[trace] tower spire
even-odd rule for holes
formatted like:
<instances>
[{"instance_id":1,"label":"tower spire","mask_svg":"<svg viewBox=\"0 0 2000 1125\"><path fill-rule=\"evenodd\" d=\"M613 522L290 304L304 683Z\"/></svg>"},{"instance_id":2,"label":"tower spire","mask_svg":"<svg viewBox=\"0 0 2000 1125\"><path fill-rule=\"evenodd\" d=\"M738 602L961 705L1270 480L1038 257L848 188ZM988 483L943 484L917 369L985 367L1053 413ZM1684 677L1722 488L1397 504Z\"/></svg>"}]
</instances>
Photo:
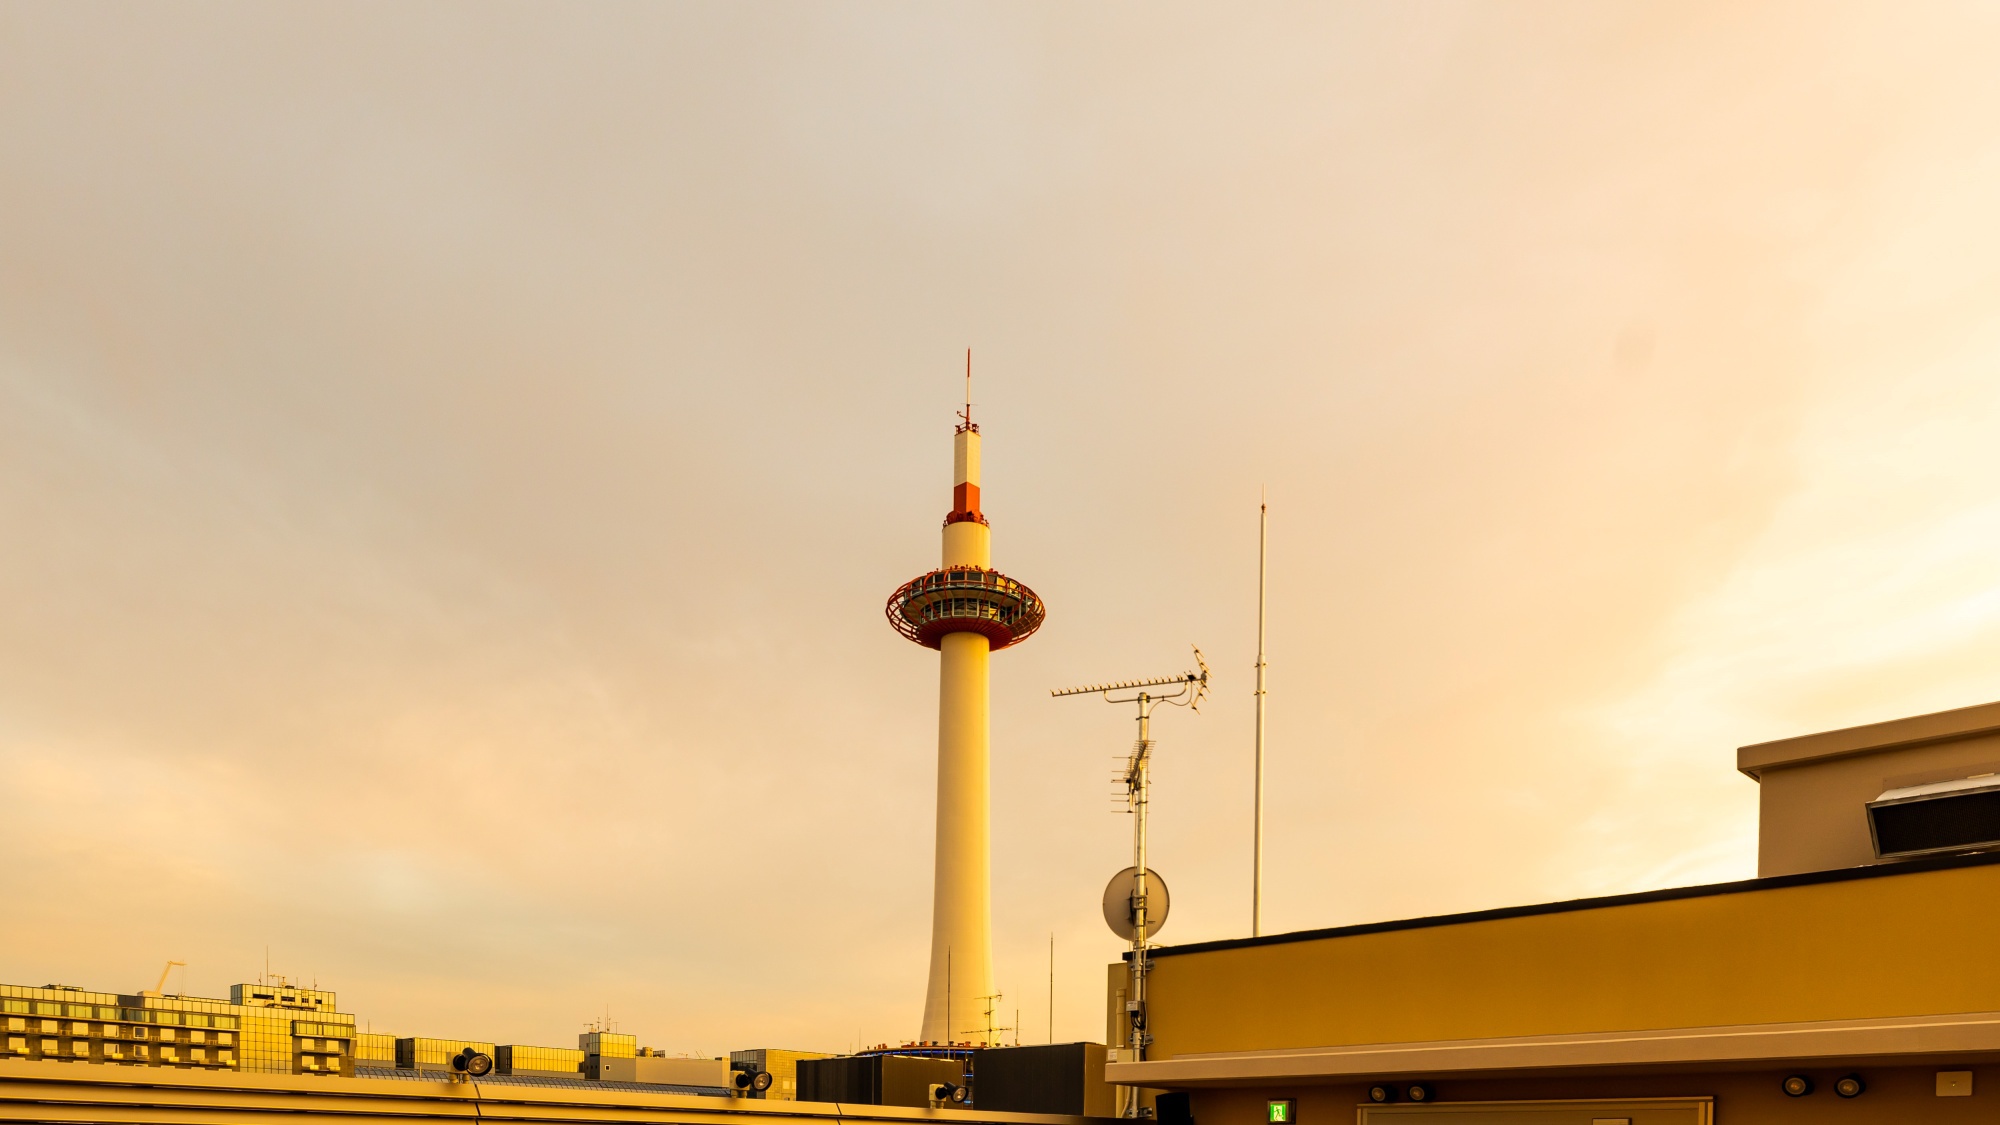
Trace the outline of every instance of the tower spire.
<instances>
[{"instance_id":1,"label":"tower spire","mask_svg":"<svg viewBox=\"0 0 2000 1125\"><path fill-rule=\"evenodd\" d=\"M960 415L961 423L956 429L957 433L978 433L978 426L971 420L971 410L972 402L970 398L971 366L972 349L968 348L966 354L965 389L965 403L964 408Z\"/></svg>"}]
</instances>

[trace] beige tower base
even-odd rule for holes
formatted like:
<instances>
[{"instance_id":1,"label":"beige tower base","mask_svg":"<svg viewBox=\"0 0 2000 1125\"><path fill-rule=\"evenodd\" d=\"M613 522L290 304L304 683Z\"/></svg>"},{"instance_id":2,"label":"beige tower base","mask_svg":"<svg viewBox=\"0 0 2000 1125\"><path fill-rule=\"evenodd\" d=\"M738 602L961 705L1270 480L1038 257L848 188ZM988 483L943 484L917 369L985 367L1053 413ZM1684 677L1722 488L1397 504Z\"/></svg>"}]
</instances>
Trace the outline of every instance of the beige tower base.
<instances>
[{"instance_id":1,"label":"beige tower base","mask_svg":"<svg viewBox=\"0 0 2000 1125\"><path fill-rule=\"evenodd\" d=\"M921 1039L935 1043L974 1039L973 1029L983 1027L982 998L992 994L990 854L990 739L989 640L978 633L960 632L942 637L933 937Z\"/></svg>"}]
</instances>

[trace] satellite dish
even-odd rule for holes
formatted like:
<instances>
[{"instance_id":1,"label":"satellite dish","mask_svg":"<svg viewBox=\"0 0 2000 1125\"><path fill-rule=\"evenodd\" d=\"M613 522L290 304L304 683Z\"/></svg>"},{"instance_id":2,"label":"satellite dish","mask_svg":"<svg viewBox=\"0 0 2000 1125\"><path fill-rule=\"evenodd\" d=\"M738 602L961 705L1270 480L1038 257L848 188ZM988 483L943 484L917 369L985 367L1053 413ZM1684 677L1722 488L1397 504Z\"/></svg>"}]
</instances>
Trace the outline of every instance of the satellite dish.
<instances>
[{"instance_id":1,"label":"satellite dish","mask_svg":"<svg viewBox=\"0 0 2000 1125\"><path fill-rule=\"evenodd\" d=\"M1113 932L1126 941L1135 940L1136 929L1131 900L1137 889L1137 867L1128 867L1113 877L1104 892L1103 907L1105 920ZM1170 899L1167 884L1159 874L1149 868L1147 874L1148 919L1147 929L1149 938L1157 934L1164 924L1169 913Z\"/></svg>"}]
</instances>

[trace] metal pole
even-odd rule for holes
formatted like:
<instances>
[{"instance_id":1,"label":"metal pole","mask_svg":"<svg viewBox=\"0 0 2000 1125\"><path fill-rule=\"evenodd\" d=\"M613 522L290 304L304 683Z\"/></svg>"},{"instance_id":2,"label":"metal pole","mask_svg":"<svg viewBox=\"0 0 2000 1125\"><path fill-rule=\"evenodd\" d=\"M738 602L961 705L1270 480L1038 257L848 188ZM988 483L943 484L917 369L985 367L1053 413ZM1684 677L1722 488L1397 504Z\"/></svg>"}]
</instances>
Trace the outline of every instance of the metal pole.
<instances>
[{"instance_id":1,"label":"metal pole","mask_svg":"<svg viewBox=\"0 0 2000 1125\"><path fill-rule=\"evenodd\" d=\"M1134 933L1129 1043L1134 1061L1144 1061L1149 1040L1147 1007L1148 941L1147 817L1149 794L1150 743L1149 728L1151 697L1142 692L1138 699L1138 739L1134 804L1135 824L1135 888L1133 896ZM1133 1118L1140 1116L1139 1091L1133 1087L1125 1116Z\"/></svg>"},{"instance_id":2,"label":"metal pole","mask_svg":"<svg viewBox=\"0 0 2000 1125\"><path fill-rule=\"evenodd\" d=\"M1257 653L1255 694L1255 785L1254 806L1252 937L1260 936L1261 931L1261 887L1263 863L1263 832L1264 810L1266 660L1265 656L1267 504L1260 494L1260 513Z\"/></svg>"}]
</instances>

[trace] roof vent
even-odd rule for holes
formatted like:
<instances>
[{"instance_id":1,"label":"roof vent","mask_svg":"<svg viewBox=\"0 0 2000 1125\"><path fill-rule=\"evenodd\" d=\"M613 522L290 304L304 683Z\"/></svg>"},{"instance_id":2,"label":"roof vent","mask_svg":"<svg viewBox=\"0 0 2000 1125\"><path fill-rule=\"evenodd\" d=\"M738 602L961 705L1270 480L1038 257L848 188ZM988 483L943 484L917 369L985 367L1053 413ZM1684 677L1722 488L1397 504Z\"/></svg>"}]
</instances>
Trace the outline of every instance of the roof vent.
<instances>
[{"instance_id":1,"label":"roof vent","mask_svg":"<svg viewBox=\"0 0 2000 1125\"><path fill-rule=\"evenodd\" d=\"M1988 773L1967 778L1888 790L1866 806L1877 856L1886 859L2000 848L2000 776Z\"/></svg>"}]
</instances>

